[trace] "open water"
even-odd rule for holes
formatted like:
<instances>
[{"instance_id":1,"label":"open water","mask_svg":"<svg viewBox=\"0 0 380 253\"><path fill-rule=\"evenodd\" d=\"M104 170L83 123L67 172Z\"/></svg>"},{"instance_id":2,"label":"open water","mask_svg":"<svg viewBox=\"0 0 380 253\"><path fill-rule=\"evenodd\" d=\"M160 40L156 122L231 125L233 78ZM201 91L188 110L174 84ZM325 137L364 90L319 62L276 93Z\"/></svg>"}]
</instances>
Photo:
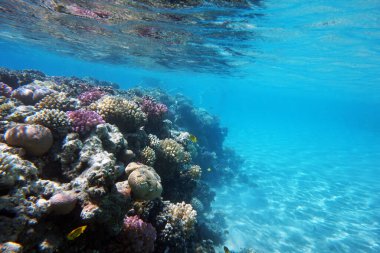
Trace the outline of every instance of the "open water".
<instances>
[{"instance_id":1,"label":"open water","mask_svg":"<svg viewBox=\"0 0 380 253\"><path fill-rule=\"evenodd\" d=\"M182 92L200 106L219 116L223 125L230 129L225 145L233 148L247 160L239 172L245 176L216 187L217 195L213 206L226 215L228 232L226 245L232 250L251 248L258 252L380 252L380 2L375 0L351 1L301 0L252 2L247 6L232 7L208 4L183 8L176 10L160 6L147 10L149 28L139 28L139 20L135 18L133 30L139 34L139 39L133 39L123 17L110 24L88 19L86 32L74 30L75 18L80 19L83 15L57 22L57 16L47 17L52 1L43 1L45 8L41 13L35 5L34 13L29 13L27 6L39 1L8 1L0 0L0 66L18 69L38 69L52 75L66 75L89 76L119 83L123 89L136 85L160 87L173 93ZM169 20L156 17L158 11L173 14ZM11 16L6 10L19 6ZM29 23L35 18L42 21ZM61 1L67 4L74 1Z\"/></svg>"}]
</instances>

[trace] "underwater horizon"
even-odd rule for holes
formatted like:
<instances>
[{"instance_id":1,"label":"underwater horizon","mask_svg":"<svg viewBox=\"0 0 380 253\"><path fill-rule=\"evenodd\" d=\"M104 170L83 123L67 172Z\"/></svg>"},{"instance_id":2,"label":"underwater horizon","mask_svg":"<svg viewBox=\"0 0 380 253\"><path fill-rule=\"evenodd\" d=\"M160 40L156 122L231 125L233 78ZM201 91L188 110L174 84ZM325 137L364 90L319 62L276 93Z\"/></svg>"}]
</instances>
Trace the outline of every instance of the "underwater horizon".
<instances>
[{"instance_id":1,"label":"underwater horizon","mask_svg":"<svg viewBox=\"0 0 380 253\"><path fill-rule=\"evenodd\" d=\"M0 0L0 235L0 252L257 252L380 252L380 2L375 0L357 1L332 1L215 0L205 1L191 0L175 1L127 0L97 1L77 0ZM49 132L52 144L41 155L27 144L10 140L11 133L26 126ZM137 171L149 179L147 185L158 184L146 195L139 195L143 184L136 186L130 176ZM75 195L75 199L63 197L68 192ZM61 214L59 210L67 207L71 210ZM89 115L78 116L84 109Z\"/></svg>"}]
</instances>

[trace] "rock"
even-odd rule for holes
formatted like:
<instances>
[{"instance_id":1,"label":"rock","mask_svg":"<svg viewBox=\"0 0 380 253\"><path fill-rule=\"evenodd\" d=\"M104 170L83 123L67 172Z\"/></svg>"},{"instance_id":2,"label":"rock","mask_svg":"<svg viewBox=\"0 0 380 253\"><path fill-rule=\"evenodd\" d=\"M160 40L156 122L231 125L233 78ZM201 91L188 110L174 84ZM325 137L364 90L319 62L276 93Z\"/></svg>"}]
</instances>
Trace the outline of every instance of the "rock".
<instances>
[{"instance_id":1,"label":"rock","mask_svg":"<svg viewBox=\"0 0 380 253\"><path fill-rule=\"evenodd\" d=\"M77 202L77 198L73 192L62 192L56 194L49 199L50 205L49 210L55 214L58 215L64 215L69 213L74 209Z\"/></svg>"},{"instance_id":2,"label":"rock","mask_svg":"<svg viewBox=\"0 0 380 253\"><path fill-rule=\"evenodd\" d=\"M5 242L7 243L0 244L0 252L3 253L22 253L23 251L23 246L18 243L14 242Z\"/></svg>"},{"instance_id":3,"label":"rock","mask_svg":"<svg viewBox=\"0 0 380 253\"><path fill-rule=\"evenodd\" d=\"M51 132L48 128L38 125L21 125L10 128L5 134L5 140L8 145L19 147L23 147L27 152L29 154L37 156L41 156L49 150L53 143L53 136Z\"/></svg>"}]
</instances>

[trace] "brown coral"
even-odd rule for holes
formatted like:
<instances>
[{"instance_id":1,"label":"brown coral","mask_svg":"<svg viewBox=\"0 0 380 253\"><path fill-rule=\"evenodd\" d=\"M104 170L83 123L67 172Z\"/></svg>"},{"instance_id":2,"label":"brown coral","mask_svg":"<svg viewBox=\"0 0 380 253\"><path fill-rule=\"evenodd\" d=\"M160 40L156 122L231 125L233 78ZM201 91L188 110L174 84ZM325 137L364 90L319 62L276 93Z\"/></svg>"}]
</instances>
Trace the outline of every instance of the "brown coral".
<instances>
[{"instance_id":1,"label":"brown coral","mask_svg":"<svg viewBox=\"0 0 380 253\"><path fill-rule=\"evenodd\" d=\"M90 105L90 108L97 111L103 118L106 122L117 125L121 130L130 131L134 131L145 124L147 120L147 118L145 114L139 107L136 103L120 97L112 96L106 96L97 102Z\"/></svg>"},{"instance_id":2,"label":"brown coral","mask_svg":"<svg viewBox=\"0 0 380 253\"><path fill-rule=\"evenodd\" d=\"M66 111L75 110L78 108L78 100L71 98L69 98L67 94L62 92L60 93L53 93L44 97L40 102L34 106L38 109L57 109L62 111Z\"/></svg>"},{"instance_id":3,"label":"brown coral","mask_svg":"<svg viewBox=\"0 0 380 253\"><path fill-rule=\"evenodd\" d=\"M54 135L61 136L65 136L70 128L70 123L66 115L66 113L57 109L44 109L34 114L36 115L31 116L26 119L26 122L30 124L38 124L44 126L48 128L52 131Z\"/></svg>"},{"instance_id":4,"label":"brown coral","mask_svg":"<svg viewBox=\"0 0 380 253\"><path fill-rule=\"evenodd\" d=\"M146 166L133 170L130 174L128 178L128 183L131 188L132 192L134 198L138 200L152 200L161 196L162 190L161 180L158 174L150 167Z\"/></svg>"},{"instance_id":5,"label":"brown coral","mask_svg":"<svg viewBox=\"0 0 380 253\"><path fill-rule=\"evenodd\" d=\"M156 156L155 151L151 148L147 146L141 151L140 155L140 159L142 163L147 165L149 166L153 166L155 162L156 158Z\"/></svg>"},{"instance_id":6,"label":"brown coral","mask_svg":"<svg viewBox=\"0 0 380 253\"><path fill-rule=\"evenodd\" d=\"M20 125L10 128L5 134L5 140L7 144L12 146L19 147L23 147L29 154L37 156L43 155L45 153L49 150L53 143L53 137L50 130L44 126L36 125Z\"/></svg>"},{"instance_id":7,"label":"brown coral","mask_svg":"<svg viewBox=\"0 0 380 253\"><path fill-rule=\"evenodd\" d=\"M165 139L160 141L160 152L162 156L170 162L177 163L188 163L190 160L190 154L184 150L183 146L178 143L174 140L169 138Z\"/></svg>"}]
</instances>

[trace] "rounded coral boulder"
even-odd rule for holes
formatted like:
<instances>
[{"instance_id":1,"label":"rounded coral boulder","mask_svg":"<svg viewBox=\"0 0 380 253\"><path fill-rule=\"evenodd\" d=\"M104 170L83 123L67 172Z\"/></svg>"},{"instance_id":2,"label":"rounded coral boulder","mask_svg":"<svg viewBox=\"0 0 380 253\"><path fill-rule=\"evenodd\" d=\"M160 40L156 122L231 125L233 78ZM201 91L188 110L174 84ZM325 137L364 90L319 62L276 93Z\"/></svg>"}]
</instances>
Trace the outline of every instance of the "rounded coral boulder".
<instances>
[{"instance_id":1,"label":"rounded coral boulder","mask_svg":"<svg viewBox=\"0 0 380 253\"><path fill-rule=\"evenodd\" d=\"M49 150L53 143L53 136L50 130L44 126L38 125L20 125L11 128L5 132L5 140L8 145L19 147L23 147L29 154L37 156L43 155L45 153Z\"/></svg>"},{"instance_id":2,"label":"rounded coral boulder","mask_svg":"<svg viewBox=\"0 0 380 253\"><path fill-rule=\"evenodd\" d=\"M128 183L132 190L133 198L140 200L152 200L161 196L162 190L161 180L159 176L153 168L146 166L141 168L136 169L129 175L128 179Z\"/></svg>"}]
</instances>

